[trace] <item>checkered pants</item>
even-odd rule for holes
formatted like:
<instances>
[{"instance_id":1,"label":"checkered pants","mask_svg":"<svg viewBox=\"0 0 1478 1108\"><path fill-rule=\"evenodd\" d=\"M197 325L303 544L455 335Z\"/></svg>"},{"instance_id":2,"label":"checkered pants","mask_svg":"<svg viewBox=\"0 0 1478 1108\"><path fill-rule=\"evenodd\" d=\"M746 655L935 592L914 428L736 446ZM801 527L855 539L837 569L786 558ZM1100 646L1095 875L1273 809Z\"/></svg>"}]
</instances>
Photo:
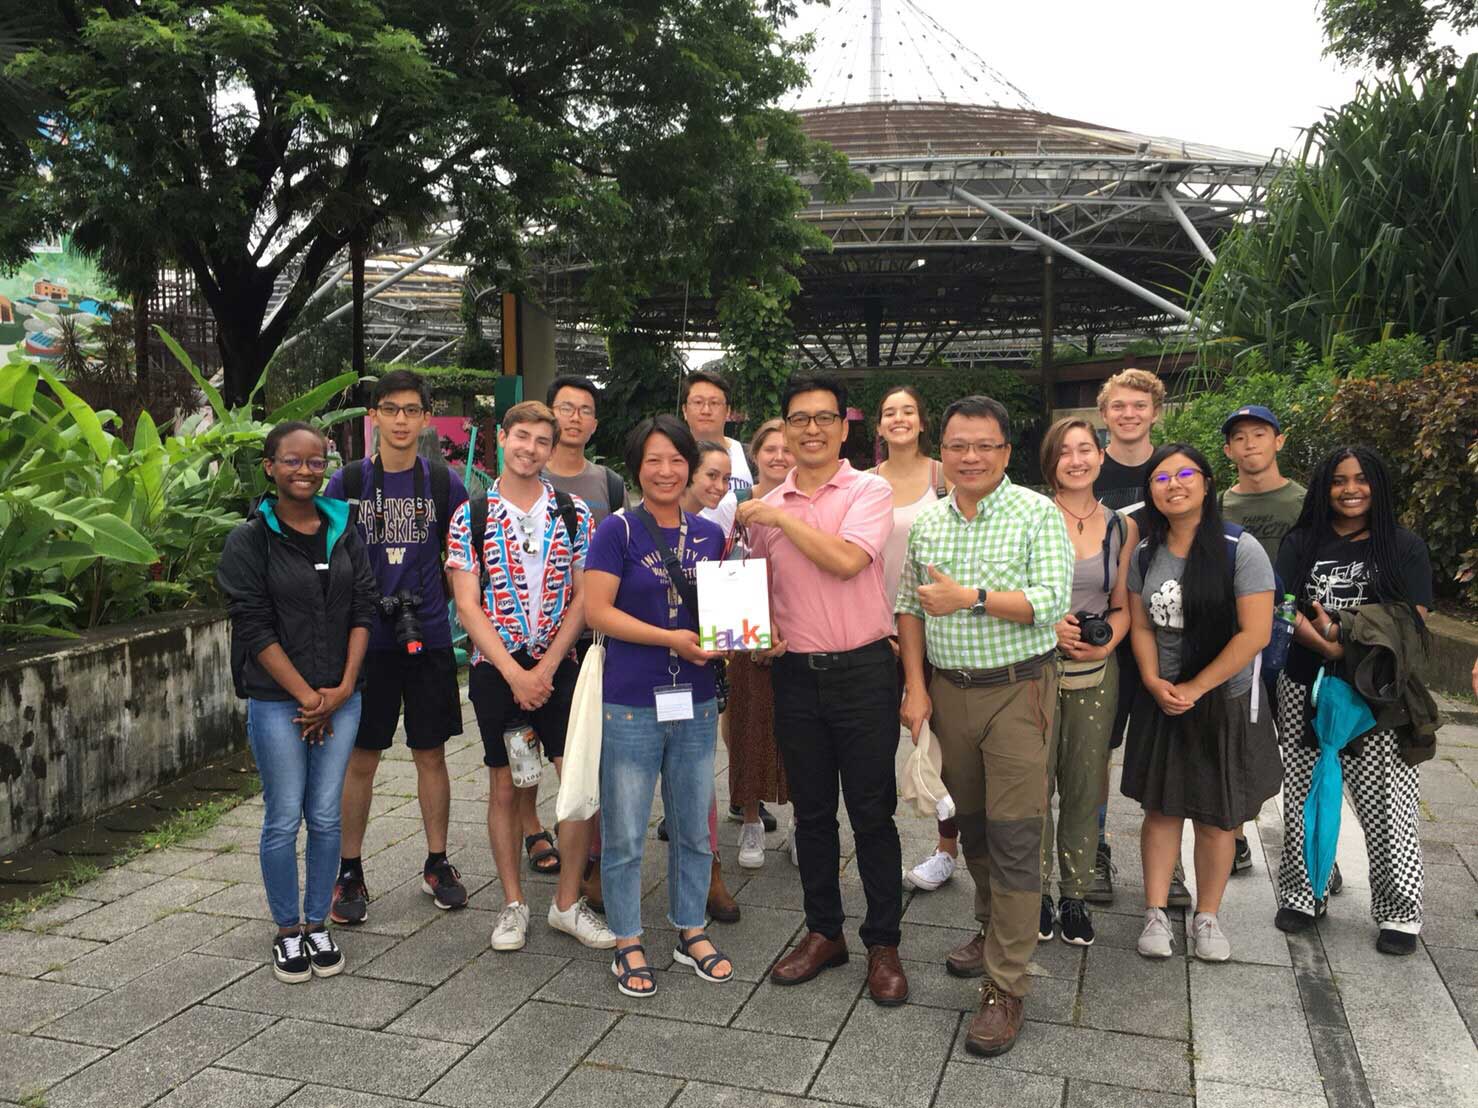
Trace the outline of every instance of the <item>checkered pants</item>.
<instances>
[{"instance_id":1,"label":"checkered pants","mask_svg":"<svg viewBox=\"0 0 1478 1108\"><path fill-rule=\"evenodd\" d=\"M1346 789L1365 835L1370 874L1372 916L1379 923L1421 923L1423 865L1418 827L1419 769L1402 761L1394 732L1384 731L1365 736L1358 758L1342 751L1340 759ZM1277 719L1284 765L1283 785L1284 843L1278 871L1278 904L1313 915L1316 903L1304 858L1304 809L1318 752L1302 745L1307 691L1284 674L1278 678Z\"/></svg>"}]
</instances>

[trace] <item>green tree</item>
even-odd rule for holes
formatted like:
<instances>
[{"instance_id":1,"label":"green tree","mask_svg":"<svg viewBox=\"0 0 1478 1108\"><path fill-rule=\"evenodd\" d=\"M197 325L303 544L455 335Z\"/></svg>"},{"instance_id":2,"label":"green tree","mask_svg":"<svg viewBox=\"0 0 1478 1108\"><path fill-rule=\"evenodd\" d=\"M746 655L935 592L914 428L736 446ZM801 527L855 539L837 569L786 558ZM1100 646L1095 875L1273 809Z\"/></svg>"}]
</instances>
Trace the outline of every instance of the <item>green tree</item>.
<instances>
[{"instance_id":1,"label":"green tree","mask_svg":"<svg viewBox=\"0 0 1478 1108\"><path fill-rule=\"evenodd\" d=\"M586 296L607 323L630 320L643 294L675 278L722 288L740 273L763 277L809 240L791 217L805 195L778 162L811 169L828 192L852 183L840 160L805 140L794 117L771 106L804 79L800 46L779 36L795 5L777 0L437 0L232 0L57 0L57 26L7 70L57 102L30 148L31 171L0 218L0 240L11 245L43 224L66 223L91 242L115 243L118 222L149 227L147 248L192 270L217 322L228 402L245 398L336 253L392 223L415 230L447 216L459 220L458 252L500 279L517 283L529 228L537 228L541 249L579 252ZM288 284L282 308L267 318L274 283Z\"/></svg>"},{"instance_id":2,"label":"green tree","mask_svg":"<svg viewBox=\"0 0 1478 1108\"><path fill-rule=\"evenodd\" d=\"M1412 65L1453 64L1457 58L1451 47L1437 45L1436 37L1441 27L1457 35L1478 27L1478 0L1324 0L1321 14L1327 44L1325 53L1350 66L1369 66L1382 70L1399 70Z\"/></svg>"}]
</instances>

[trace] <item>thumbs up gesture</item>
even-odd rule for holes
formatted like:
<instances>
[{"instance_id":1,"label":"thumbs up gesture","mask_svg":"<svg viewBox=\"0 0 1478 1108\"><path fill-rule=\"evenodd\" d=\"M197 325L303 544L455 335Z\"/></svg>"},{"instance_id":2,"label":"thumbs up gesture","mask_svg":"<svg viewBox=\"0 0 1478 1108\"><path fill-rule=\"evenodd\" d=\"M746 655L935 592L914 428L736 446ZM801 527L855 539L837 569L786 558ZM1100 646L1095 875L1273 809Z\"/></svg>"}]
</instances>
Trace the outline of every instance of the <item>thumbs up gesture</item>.
<instances>
[{"instance_id":1,"label":"thumbs up gesture","mask_svg":"<svg viewBox=\"0 0 1478 1108\"><path fill-rule=\"evenodd\" d=\"M933 616L944 616L970 607L977 599L976 590L959 584L943 573L935 565L927 565L926 570L930 582L917 587L917 593L921 604L927 614Z\"/></svg>"}]
</instances>

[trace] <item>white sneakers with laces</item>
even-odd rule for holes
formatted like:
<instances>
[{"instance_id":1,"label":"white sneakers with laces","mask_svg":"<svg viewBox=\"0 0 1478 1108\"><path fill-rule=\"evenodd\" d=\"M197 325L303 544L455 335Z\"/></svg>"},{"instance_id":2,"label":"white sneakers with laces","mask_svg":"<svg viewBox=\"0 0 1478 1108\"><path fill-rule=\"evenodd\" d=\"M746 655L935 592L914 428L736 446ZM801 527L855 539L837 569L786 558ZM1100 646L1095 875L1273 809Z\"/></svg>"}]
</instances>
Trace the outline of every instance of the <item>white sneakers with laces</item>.
<instances>
[{"instance_id":1,"label":"white sneakers with laces","mask_svg":"<svg viewBox=\"0 0 1478 1108\"><path fill-rule=\"evenodd\" d=\"M1224 962L1229 960L1231 952L1229 941L1222 930L1216 915L1205 913L1196 913L1193 922L1194 955L1200 960L1208 962Z\"/></svg>"},{"instance_id":2,"label":"white sneakers with laces","mask_svg":"<svg viewBox=\"0 0 1478 1108\"><path fill-rule=\"evenodd\" d=\"M955 858L945 852L937 850L905 874L904 880L906 884L920 891L935 891L953 877L957 864Z\"/></svg>"},{"instance_id":3,"label":"white sneakers with laces","mask_svg":"<svg viewBox=\"0 0 1478 1108\"><path fill-rule=\"evenodd\" d=\"M1137 944L1138 953L1147 958L1163 959L1171 957L1173 950L1173 937L1168 918L1164 910L1157 908L1150 908L1145 910L1145 924Z\"/></svg>"},{"instance_id":4,"label":"white sneakers with laces","mask_svg":"<svg viewBox=\"0 0 1478 1108\"><path fill-rule=\"evenodd\" d=\"M503 951L512 951L520 949L525 945L530 918L530 910L526 903L513 902L505 905L499 914L491 935L490 943L492 950Z\"/></svg>"},{"instance_id":5,"label":"white sneakers with laces","mask_svg":"<svg viewBox=\"0 0 1478 1108\"><path fill-rule=\"evenodd\" d=\"M567 910L560 910L555 902L551 902L548 917L550 927L573 937L585 946L594 949L610 949L616 946L617 939L604 920L589 907L586 898L580 897Z\"/></svg>"},{"instance_id":6,"label":"white sneakers with laces","mask_svg":"<svg viewBox=\"0 0 1478 1108\"><path fill-rule=\"evenodd\" d=\"M750 823L746 822L741 827L738 839L738 863L744 869L759 869L763 867L765 858L765 842L763 824L759 822Z\"/></svg>"}]
</instances>

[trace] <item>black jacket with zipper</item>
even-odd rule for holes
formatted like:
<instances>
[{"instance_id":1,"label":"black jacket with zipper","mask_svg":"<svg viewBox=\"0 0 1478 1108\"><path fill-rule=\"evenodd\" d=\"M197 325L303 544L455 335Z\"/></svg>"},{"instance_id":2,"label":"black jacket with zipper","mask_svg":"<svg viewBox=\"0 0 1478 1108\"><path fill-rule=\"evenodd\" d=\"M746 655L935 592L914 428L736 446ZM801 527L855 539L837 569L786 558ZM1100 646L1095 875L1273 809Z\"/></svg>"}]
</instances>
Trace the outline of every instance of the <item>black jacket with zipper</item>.
<instances>
[{"instance_id":1,"label":"black jacket with zipper","mask_svg":"<svg viewBox=\"0 0 1478 1108\"><path fill-rule=\"evenodd\" d=\"M258 661L258 654L276 642L312 689L338 686L346 666L350 630L359 627L371 629L376 618L379 592L366 550L356 528L348 524L348 504L316 496L315 503L326 520L329 567L326 592L310 559L283 536L273 500L264 498L246 521L228 535L215 577L227 599L232 626L231 665L237 697L279 701L295 699L280 686Z\"/></svg>"}]
</instances>

